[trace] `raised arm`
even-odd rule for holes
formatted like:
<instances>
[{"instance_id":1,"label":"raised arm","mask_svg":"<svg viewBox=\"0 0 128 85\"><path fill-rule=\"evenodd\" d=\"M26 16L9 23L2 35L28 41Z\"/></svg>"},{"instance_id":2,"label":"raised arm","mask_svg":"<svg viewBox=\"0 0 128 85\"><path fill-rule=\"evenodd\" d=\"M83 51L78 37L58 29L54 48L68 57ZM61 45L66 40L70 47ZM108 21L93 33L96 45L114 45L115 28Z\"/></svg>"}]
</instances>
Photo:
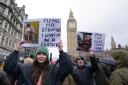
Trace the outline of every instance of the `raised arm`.
<instances>
[{"instance_id":1,"label":"raised arm","mask_svg":"<svg viewBox=\"0 0 128 85\"><path fill-rule=\"evenodd\" d=\"M14 73L16 75L16 73L15 73L17 68L19 67L17 67L18 65L18 59L20 47L19 48L19 43L18 43L15 50L8 56L7 57L5 61L4 68L5 72L6 71L8 75L13 75L14 77ZM14 71L15 71L15 72L14 72Z\"/></svg>"},{"instance_id":2,"label":"raised arm","mask_svg":"<svg viewBox=\"0 0 128 85\"><path fill-rule=\"evenodd\" d=\"M59 70L60 76L61 74L64 78L65 77L70 73L71 73L71 72L73 68L73 66L70 58L71 56L66 53L62 50L63 46L62 42L60 42L58 46L59 52L60 53L59 56Z\"/></svg>"}]
</instances>

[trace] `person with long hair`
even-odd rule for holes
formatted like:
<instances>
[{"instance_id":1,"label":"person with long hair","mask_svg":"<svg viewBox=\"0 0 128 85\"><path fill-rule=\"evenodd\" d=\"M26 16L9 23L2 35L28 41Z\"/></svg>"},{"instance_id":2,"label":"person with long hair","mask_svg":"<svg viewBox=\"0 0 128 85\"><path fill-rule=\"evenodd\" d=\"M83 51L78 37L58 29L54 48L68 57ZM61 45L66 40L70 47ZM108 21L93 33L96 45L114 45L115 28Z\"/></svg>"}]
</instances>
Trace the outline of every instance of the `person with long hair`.
<instances>
[{"instance_id":1,"label":"person with long hair","mask_svg":"<svg viewBox=\"0 0 128 85\"><path fill-rule=\"evenodd\" d=\"M18 56L20 48L20 46L18 45L16 50L8 56L5 62L4 70L9 74L7 75L10 75L14 77L15 77L16 81L17 79L18 81L17 85L62 85L64 78L71 72L73 67L72 64L71 59L70 61L70 56L62 50L63 46L62 42L61 44L60 42L58 46L59 50L59 59L58 63L53 65L51 64L49 64L49 52L47 47L41 47L36 50L35 54L35 58L32 64L27 64L19 63L18 60Z\"/></svg>"}]
</instances>

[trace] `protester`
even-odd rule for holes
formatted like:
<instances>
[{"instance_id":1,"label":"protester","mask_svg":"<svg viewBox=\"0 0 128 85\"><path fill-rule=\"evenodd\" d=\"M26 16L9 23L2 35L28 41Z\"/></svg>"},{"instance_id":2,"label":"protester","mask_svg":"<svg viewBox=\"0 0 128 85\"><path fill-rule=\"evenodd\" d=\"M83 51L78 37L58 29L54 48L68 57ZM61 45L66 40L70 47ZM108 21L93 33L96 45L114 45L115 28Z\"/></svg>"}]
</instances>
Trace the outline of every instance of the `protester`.
<instances>
[{"instance_id":1,"label":"protester","mask_svg":"<svg viewBox=\"0 0 128 85\"><path fill-rule=\"evenodd\" d=\"M4 68L6 72L10 75L11 75L16 78L16 79L20 81L20 84L17 85L62 85L64 79L71 71L73 67L72 68L72 63L70 59L70 56L62 50L63 46L62 42L61 44L60 42L58 46L59 50L59 60L57 64L53 65L49 64L49 52L47 47L41 47L36 50L35 54L35 58L32 64L28 64L18 63L17 61L20 48L19 44L18 46L17 44L17 49L7 57L7 60L6 60Z\"/></svg>"},{"instance_id":2,"label":"protester","mask_svg":"<svg viewBox=\"0 0 128 85\"><path fill-rule=\"evenodd\" d=\"M76 84L77 85L93 85L94 81L93 83L92 75L93 71L92 71L91 67L87 66L85 61L84 57L78 56L76 60L76 67L74 67L72 74L74 80Z\"/></svg>"},{"instance_id":3,"label":"protester","mask_svg":"<svg viewBox=\"0 0 128 85\"><path fill-rule=\"evenodd\" d=\"M3 69L4 59L2 58L0 58L0 85L11 85L6 73Z\"/></svg>"},{"instance_id":4,"label":"protester","mask_svg":"<svg viewBox=\"0 0 128 85\"><path fill-rule=\"evenodd\" d=\"M110 85L128 85L128 52L123 50L117 50L119 51L112 52L113 59L114 58L117 62L117 67L115 71L113 73L112 71L111 80L110 78L111 82Z\"/></svg>"},{"instance_id":5,"label":"protester","mask_svg":"<svg viewBox=\"0 0 128 85\"><path fill-rule=\"evenodd\" d=\"M102 60L101 62L99 58L95 58L97 57L93 54L89 54L88 56L90 56L91 65L95 74L95 81L96 85L110 85L110 74L111 76L110 70L106 63L105 64ZM104 61L105 61L105 60L104 59Z\"/></svg>"}]
</instances>

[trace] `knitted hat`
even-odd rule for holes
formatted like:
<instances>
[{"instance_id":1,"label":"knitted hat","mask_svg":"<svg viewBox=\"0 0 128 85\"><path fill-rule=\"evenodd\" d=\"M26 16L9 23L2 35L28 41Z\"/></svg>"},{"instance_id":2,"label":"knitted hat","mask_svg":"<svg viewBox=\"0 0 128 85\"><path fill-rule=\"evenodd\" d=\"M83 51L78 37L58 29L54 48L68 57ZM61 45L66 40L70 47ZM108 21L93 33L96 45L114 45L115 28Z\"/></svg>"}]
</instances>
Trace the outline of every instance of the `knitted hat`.
<instances>
[{"instance_id":1,"label":"knitted hat","mask_svg":"<svg viewBox=\"0 0 128 85\"><path fill-rule=\"evenodd\" d=\"M35 53L35 55L36 57L38 53L41 52L46 54L49 60L49 52L47 47L41 47L37 49Z\"/></svg>"}]
</instances>

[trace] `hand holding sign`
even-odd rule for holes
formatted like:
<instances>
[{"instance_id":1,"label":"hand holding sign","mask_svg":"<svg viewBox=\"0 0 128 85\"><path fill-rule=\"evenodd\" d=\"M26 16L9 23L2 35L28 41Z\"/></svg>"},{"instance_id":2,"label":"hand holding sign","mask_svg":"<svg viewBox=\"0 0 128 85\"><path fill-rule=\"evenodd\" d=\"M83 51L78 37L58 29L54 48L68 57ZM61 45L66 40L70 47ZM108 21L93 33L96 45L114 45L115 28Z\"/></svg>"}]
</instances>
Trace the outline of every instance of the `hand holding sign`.
<instances>
[{"instance_id":1,"label":"hand holding sign","mask_svg":"<svg viewBox=\"0 0 128 85\"><path fill-rule=\"evenodd\" d=\"M21 45L25 42L16 42L16 46L15 50L19 51L24 49L23 48Z\"/></svg>"},{"instance_id":2,"label":"hand holding sign","mask_svg":"<svg viewBox=\"0 0 128 85\"><path fill-rule=\"evenodd\" d=\"M93 50L89 50L88 54L87 55L88 59L89 58L93 57L94 53Z\"/></svg>"},{"instance_id":3,"label":"hand holding sign","mask_svg":"<svg viewBox=\"0 0 128 85\"><path fill-rule=\"evenodd\" d=\"M62 40L58 43L58 47L59 51L63 49L63 45Z\"/></svg>"}]
</instances>

